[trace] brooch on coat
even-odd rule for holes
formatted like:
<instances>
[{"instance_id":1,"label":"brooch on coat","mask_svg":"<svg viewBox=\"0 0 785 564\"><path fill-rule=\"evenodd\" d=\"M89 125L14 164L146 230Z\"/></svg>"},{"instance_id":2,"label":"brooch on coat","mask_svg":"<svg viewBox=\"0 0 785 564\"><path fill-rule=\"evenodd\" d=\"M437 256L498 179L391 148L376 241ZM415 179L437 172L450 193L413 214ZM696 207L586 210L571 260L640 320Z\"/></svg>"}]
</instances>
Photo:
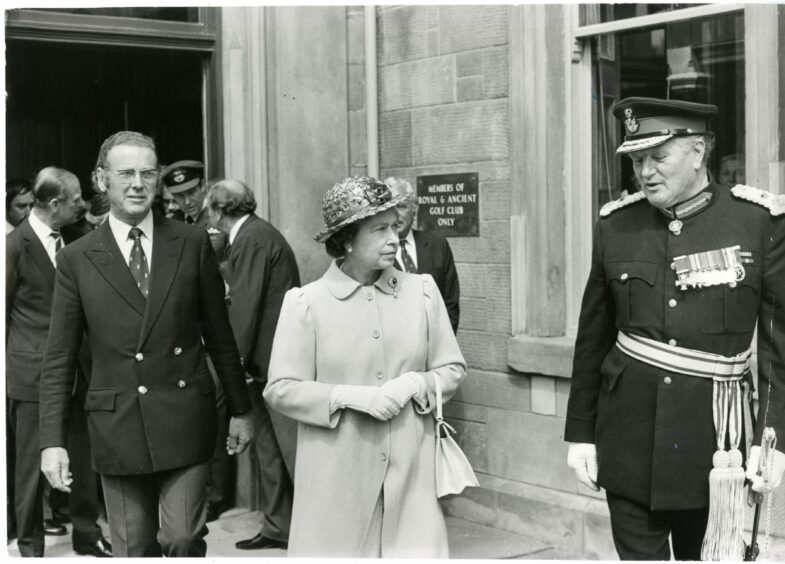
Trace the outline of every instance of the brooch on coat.
<instances>
[{"instance_id":1,"label":"brooch on coat","mask_svg":"<svg viewBox=\"0 0 785 564\"><path fill-rule=\"evenodd\" d=\"M390 276L389 276L387 280L387 284L393 289L393 294L394 298L398 298L398 280L396 276L392 275Z\"/></svg>"},{"instance_id":2,"label":"brooch on coat","mask_svg":"<svg viewBox=\"0 0 785 564\"><path fill-rule=\"evenodd\" d=\"M752 263L751 252L742 252L739 245L735 246L674 257L671 267L676 273L677 277L675 284L682 290L686 290L688 286L692 288L725 284L733 288L746 277L743 263Z\"/></svg>"}]
</instances>

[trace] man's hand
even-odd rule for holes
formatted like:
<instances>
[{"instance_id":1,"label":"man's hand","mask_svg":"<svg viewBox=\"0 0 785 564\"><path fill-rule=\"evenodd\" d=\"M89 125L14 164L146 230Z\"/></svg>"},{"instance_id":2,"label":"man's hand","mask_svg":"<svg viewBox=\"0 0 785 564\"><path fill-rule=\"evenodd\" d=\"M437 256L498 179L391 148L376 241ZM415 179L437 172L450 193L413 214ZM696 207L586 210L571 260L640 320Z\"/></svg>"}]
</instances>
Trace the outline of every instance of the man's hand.
<instances>
[{"instance_id":1,"label":"man's hand","mask_svg":"<svg viewBox=\"0 0 785 564\"><path fill-rule=\"evenodd\" d=\"M52 488L68 493L72 492L70 486L73 481L71 472L69 470L70 461L66 449L61 447L49 447L41 450L41 470L50 484Z\"/></svg>"},{"instance_id":2,"label":"man's hand","mask_svg":"<svg viewBox=\"0 0 785 564\"><path fill-rule=\"evenodd\" d=\"M600 487L596 484L598 469L598 465L595 445L588 443L571 443L569 447L567 461L568 466L573 469L578 480L583 484L594 491L599 491Z\"/></svg>"},{"instance_id":3,"label":"man's hand","mask_svg":"<svg viewBox=\"0 0 785 564\"><path fill-rule=\"evenodd\" d=\"M777 488L782 481L785 470L785 454L777 450L772 450L773 458L771 475L769 477L770 481L766 483L763 475L758 475L761 450L760 446L753 446L750 450L750 454L747 463L746 477L751 483L751 489L758 493L766 492Z\"/></svg>"},{"instance_id":4,"label":"man's hand","mask_svg":"<svg viewBox=\"0 0 785 564\"><path fill-rule=\"evenodd\" d=\"M366 413L379 420L386 421L396 416L402 408L397 401L384 394L381 387L353 385L336 385L333 390L333 395L336 405L342 408L349 408Z\"/></svg>"},{"instance_id":5,"label":"man's hand","mask_svg":"<svg viewBox=\"0 0 785 564\"><path fill-rule=\"evenodd\" d=\"M229 425L229 433L226 443L226 450L229 455L241 454L245 451L253 437L253 412L231 417Z\"/></svg>"}]
</instances>

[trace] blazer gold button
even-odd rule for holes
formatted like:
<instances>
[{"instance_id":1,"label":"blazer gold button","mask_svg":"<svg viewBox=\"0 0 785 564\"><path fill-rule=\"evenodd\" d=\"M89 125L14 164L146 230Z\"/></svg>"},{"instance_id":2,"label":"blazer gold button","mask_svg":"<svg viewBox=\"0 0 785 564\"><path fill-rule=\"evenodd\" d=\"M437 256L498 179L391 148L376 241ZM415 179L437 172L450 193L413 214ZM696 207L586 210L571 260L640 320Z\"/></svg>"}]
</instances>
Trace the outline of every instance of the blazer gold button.
<instances>
[{"instance_id":1,"label":"blazer gold button","mask_svg":"<svg viewBox=\"0 0 785 564\"><path fill-rule=\"evenodd\" d=\"M181 389L186 387L186 383L185 381L181 379L182 380L178 380L177 385Z\"/></svg>"},{"instance_id":2,"label":"blazer gold button","mask_svg":"<svg viewBox=\"0 0 785 564\"><path fill-rule=\"evenodd\" d=\"M621 274L620 278L622 281L626 281L629 277L628 273L624 273L622 274Z\"/></svg>"},{"instance_id":3,"label":"blazer gold button","mask_svg":"<svg viewBox=\"0 0 785 564\"><path fill-rule=\"evenodd\" d=\"M144 356L142 352L138 352L135 356L135 360L138 362L142 362L144 360Z\"/></svg>"},{"instance_id":4,"label":"blazer gold button","mask_svg":"<svg viewBox=\"0 0 785 564\"><path fill-rule=\"evenodd\" d=\"M142 385L138 387L138 392L143 395L147 393L148 391L148 389L144 386Z\"/></svg>"},{"instance_id":5,"label":"blazer gold button","mask_svg":"<svg viewBox=\"0 0 785 564\"><path fill-rule=\"evenodd\" d=\"M669 300L668 304L671 308L675 308L677 305L677 300L672 298L672 299Z\"/></svg>"},{"instance_id":6,"label":"blazer gold button","mask_svg":"<svg viewBox=\"0 0 785 564\"><path fill-rule=\"evenodd\" d=\"M175 356L180 356L182 353L183 352L181 347L175 347L173 352Z\"/></svg>"},{"instance_id":7,"label":"blazer gold button","mask_svg":"<svg viewBox=\"0 0 785 564\"><path fill-rule=\"evenodd\" d=\"M667 376L663 380L665 384L671 384L672 382L672 381L671 377Z\"/></svg>"},{"instance_id":8,"label":"blazer gold button","mask_svg":"<svg viewBox=\"0 0 785 564\"><path fill-rule=\"evenodd\" d=\"M373 338L379 339L380 333L378 330L374 330L372 334Z\"/></svg>"}]
</instances>

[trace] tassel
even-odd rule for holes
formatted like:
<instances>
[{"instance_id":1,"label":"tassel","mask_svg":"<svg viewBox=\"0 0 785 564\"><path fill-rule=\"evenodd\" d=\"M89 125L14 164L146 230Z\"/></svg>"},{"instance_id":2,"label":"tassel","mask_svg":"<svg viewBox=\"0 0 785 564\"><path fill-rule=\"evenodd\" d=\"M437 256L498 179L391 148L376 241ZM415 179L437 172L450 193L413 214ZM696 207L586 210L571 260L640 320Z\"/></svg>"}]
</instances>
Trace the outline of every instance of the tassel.
<instances>
[{"instance_id":1,"label":"tassel","mask_svg":"<svg viewBox=\"0 0 785 564\"><path fill-rule=\"evenodd\" d=\"M702 546L701 560L724 561L739 561L744 559L744 543L743 539L744 517L744 481L745 475L742 465L742 454L737 448L730 451L718 450L713 457L713 468L709 475L710 495L710 503L708 523Z\"/></svg>"}]
</instances>

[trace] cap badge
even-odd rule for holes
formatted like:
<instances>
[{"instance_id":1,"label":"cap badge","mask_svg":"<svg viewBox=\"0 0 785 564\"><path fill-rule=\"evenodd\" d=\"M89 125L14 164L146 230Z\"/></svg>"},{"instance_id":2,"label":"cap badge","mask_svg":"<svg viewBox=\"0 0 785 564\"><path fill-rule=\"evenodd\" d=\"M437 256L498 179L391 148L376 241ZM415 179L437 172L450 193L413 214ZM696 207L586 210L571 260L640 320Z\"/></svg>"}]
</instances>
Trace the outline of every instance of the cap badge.
<instances>
[{"instance_id":1,"label":"cap badge","mask_svg":"<svg viewBox=\"0 0 785 564\"><path fill-rule=\"evenodd\" d=\"M182 183L185 179L185 174L183 170L176 170L173 174L172 180L177 183Z\"/></svg>"},{"instance_id":2,"label":"cap badge","mask_svg":"<svg viewBox=\"0 0 785 564\"><path fill-rule=\"evenodd\" d=\"M627 132L632 135L636 133L639 129L639 125L636 119L633 114L633 110L630 108L626 108L624 111L625 119L624 121Z\"/></svg>"}]
</instances>

